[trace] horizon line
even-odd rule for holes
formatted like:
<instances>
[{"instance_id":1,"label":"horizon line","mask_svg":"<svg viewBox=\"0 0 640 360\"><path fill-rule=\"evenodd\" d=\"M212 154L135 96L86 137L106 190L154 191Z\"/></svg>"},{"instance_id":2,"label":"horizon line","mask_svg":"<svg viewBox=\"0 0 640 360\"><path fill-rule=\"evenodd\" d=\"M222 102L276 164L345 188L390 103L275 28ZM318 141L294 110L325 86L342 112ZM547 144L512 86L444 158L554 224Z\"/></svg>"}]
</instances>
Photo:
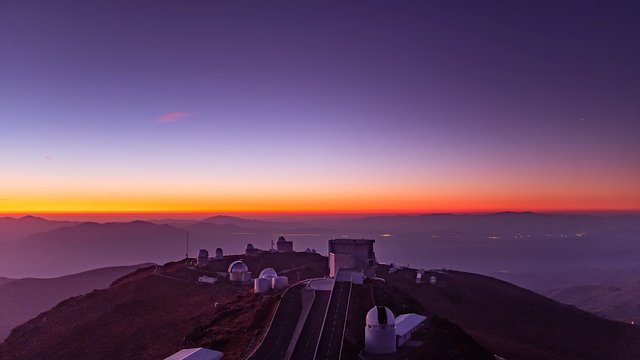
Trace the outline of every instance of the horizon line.
<instances>
[{"instance_id":1,"label":"horizon line","mask_svg":"<svg viewBox=\"0 0 640 360\"><path fill-rule=\"evenodd\" d=\"M0 212L0 217L51 216L94 216L98 217L107 216L131 216L140 215L149 216L158 215L195 216L256 216L261 217L296 216L390 216L406 215L407 216L448 214L453 215L484 215L502 213L528 213L558 215L566 214L617 215L640 215L640 209L541 209L523 210L501 209L473 210L411 211L395 211L391 210L371 211L32 211Z\"/></svg>"}]
</instances>

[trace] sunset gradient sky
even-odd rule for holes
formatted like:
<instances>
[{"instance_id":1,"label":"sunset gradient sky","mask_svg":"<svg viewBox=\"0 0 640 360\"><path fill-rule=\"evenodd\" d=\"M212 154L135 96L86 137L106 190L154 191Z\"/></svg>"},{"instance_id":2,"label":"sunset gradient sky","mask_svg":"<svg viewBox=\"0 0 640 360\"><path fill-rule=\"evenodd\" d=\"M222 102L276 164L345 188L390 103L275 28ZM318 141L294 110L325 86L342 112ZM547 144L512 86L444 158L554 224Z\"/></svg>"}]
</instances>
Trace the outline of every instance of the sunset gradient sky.
<instances>
[{"instance_id":1,"label":"sunset gradient sky","mask_svg":"<svg viewBox=\"0 0 640 360\"><path fill-rule=\"evenodd\" d=\"M400 213L522 210L545 211L639 211L640 205L640 4L634 1L296 1L275 3L264 1L55 1L5 0L0 3L0 214L106 212Z\"/></svg>"}]
</instances>

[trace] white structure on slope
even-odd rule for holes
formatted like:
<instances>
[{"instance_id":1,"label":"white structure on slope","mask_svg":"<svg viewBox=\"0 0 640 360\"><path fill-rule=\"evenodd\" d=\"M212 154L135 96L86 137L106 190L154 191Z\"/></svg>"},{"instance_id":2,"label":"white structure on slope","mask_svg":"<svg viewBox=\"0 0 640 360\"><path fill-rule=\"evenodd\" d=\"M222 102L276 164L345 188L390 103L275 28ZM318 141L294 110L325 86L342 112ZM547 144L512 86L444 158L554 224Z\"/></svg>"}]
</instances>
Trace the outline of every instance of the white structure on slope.
<instances>
[{"instance_id":1,"label":"white structure on slope","mask_svg":"<svg viewBox=\"0 0 640 360\"><path fill-rule=\"evenodd\" d=\"M282 289L288 287L288 277L284 276L276 276L271 279L272 281L272 288L277 290Z\"/></svg>"},{"instance_id":2,"label":"white structure on slope","mask_svg":"<svg viewBox=\"0 0 640 360\"><path fill-rule=\"evenodd\" d=\"M246 264L240 260L238 260L231 263L228 268L229 280L236 282L243 282L251 280L251 271L250 273Z\"/></svg>"},{"instance_id":3,"label":"white structure on slope","mask_svg":"<svg viewBox=\"0 0 640 360\"><path fill-rule=\"evenodd\" d=\"M198 278L198 282L200 282L214 284L218 279L214 277L204 276L199 276Z\"/></svg>"},{"instance_id":4,"label":"white structure on slope","mask_svg":"<svg viewBox=\"0 0 640 360\"><path fill-rule=\"evenodd\" d=\"M221 248L217 248L216 251L215 259L223 259L223 249Z\"/></svg>"},{"instance_id":5,"label":"white structure on slope","mask_svg":"<svg viewBox=\"0 0 640 360\"><path fill-rule=\"evenodd\" d=\"M164 359L165 360L219 360L223 358L223 353L218 351L213 350L204 348L190 348L186 349L183 349Z\"/></svg>"},{"instance_id":6,"label":"white structure on slope","mask_svg":"<svg viewBox=\"0 0 640 360\"><path fill-rule=\"evenodd\" d=\"M396 319L395 327L397 347L401 347L411 338L413 333L421 327L426 319L425 316L413 313L399 315Z\"/></svg>"},{"instance_id":7,"label":"white structure on slope","mask_svg":"<svg viewBox=\"0 0 640 360\"><path fill-rule=\"evenodd\" d=\"M387 354L394 353L396 349L395 317L390 309L383 306L375 306L366 314L365 337L365 352L373 354Z\"/></svg>"},{"instance_id":8,"label":"white structure on slope","mask_svg":"<svg viewBox=\"0 0 640 360\"><path fill-rule=\"evenodd\" d=\"M259 277L254 279L254 293L265 293L272 289L272 283L271 279Z\"/></svg>"},{"instance_id":9,"label":"white structure on slope","mask_svg":"<svg viewBox=\"0 0 640 360\"><path fill-rule=\"evenodd\" d=\"M273 268L265 268L259 273L259 277L262 278L268 278L270 279L274 277L278 276L276 272Z\"/></svg>"},{"instance_id":10,"label":"white structure on slope","mask_svg":"<svg viewBox=\"0 0 640 360\"><path fill-rule=\"evenodd\" d=\"M396 349L404 345L412 336L414 332L422 327L427 317L425 316L413 313L399 315L396 319L390 309L382 306L376 306L369 311L366 316L365 335L365 352L372 354L387 354L394 353Z\"/></svg>"},{"instance_id":11,"label":"white structure on slope","mask_svg":"<svg viewBox=\"0 0 640 360\"><path fill-rule=\"evenodd\" d=\"M285 276L278 276L276 272L273 268L264 268L260 273L258 278L254 279L254 293L264 293L271 289L282 289L288 287L288 278Z\"/></svg>"}]
</instances>

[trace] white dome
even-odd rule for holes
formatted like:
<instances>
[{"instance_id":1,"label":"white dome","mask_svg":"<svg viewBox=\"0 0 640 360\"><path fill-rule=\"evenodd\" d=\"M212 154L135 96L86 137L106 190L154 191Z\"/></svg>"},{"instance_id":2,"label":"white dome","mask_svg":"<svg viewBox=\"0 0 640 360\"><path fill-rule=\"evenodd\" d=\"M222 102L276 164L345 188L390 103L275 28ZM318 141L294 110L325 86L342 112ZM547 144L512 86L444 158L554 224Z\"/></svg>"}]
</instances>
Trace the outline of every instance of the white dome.
<instances>
[{"instance_id":1,"label":"white dome","mask_svg":"<svg viewBox=\"0 0 640 360\"><path fill-rule=\"evenodd\" d=\"M281 235L281 236L278 237L277 242L278 243L286 242L286 238L285 237Z\"/></svg>"},{"instance_id":2,"label":"white dome","mask_svg":"<svg viewBox=\"0 0 640 360\"><path fill-rule=\"evenodd\" d=\"M200 249L198 255L198 257L203 258L205 258L209 256L209 254L207 250L205 249Z\"/></svg>"},{"instance_id":3,"label":"white dome","mask_svg":"<svg viewBox=\"0 0 640 360\"><path fill-rule=\"evenodd\" d=\"M392 311L386 307L382 306L375 306L367 313L366 318L366 324L369 325L395 325L395 317Z\"/></svg>"},{"instance_id":4,"label":"white dome","mask_svg":"<svg viewBox=\"0 0 640 360\"><path fill-rule=\"evenodd\" d=\"M229 273L233 273L248 272L248 268L246 264L239 260L233 262L229 265L228 270Z\"/></svg>"},{"instance_id":5,"label":"white dome","mask_svg":"<svg viewBox=\"0 0 640 360\"><path fill-rule=\"evenodd\" d=\"M262 270L259 275L260 278L272 277L276 277L277 275L276 271L272 268L266 268Z\"/></svg>"}]
</instances>

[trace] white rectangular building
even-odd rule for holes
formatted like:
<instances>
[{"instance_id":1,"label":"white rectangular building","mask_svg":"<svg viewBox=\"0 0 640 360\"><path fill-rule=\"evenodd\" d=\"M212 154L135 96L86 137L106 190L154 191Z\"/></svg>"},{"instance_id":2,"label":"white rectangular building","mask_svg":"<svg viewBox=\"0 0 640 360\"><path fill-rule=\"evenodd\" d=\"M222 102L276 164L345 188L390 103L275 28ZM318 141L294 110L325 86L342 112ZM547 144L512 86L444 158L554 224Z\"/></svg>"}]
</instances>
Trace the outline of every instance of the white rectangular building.
<instances>
[{"instance_id":1,"label":"white rectangular building","mask_svg":"<svg viewBox=\"0 0 640 360\"><path fill-rule=\"evenodd\" d=\"M426 319L425 316L413 313L408 313L397 316L395 321L396 331L396 337L397 347L403 346L407 341L411 339L413 333L421 327Z\"/></svg>"},{"instance_id":2,"label":"white rectangular building","mask_svg":"<svg viewBox=\"0 0 640 360\"><path fill-rule=\"evenodd\" d=\"M206 276L199 276L198 279L199 282L201 282L213 284L216 282L217 282L217 278Z\"/></svg>"},{"instance_id":3,"label":"white rectangular building","mask_svg":"<svg viewBox=\"0 0 640 360\"><path fill-rule=\"evenodd\" d=\"M183 349L164 359L165 360L221 360L223 356L222 352L204 348L191 348L187 349Z\"/></svg>"}]
</instances>

